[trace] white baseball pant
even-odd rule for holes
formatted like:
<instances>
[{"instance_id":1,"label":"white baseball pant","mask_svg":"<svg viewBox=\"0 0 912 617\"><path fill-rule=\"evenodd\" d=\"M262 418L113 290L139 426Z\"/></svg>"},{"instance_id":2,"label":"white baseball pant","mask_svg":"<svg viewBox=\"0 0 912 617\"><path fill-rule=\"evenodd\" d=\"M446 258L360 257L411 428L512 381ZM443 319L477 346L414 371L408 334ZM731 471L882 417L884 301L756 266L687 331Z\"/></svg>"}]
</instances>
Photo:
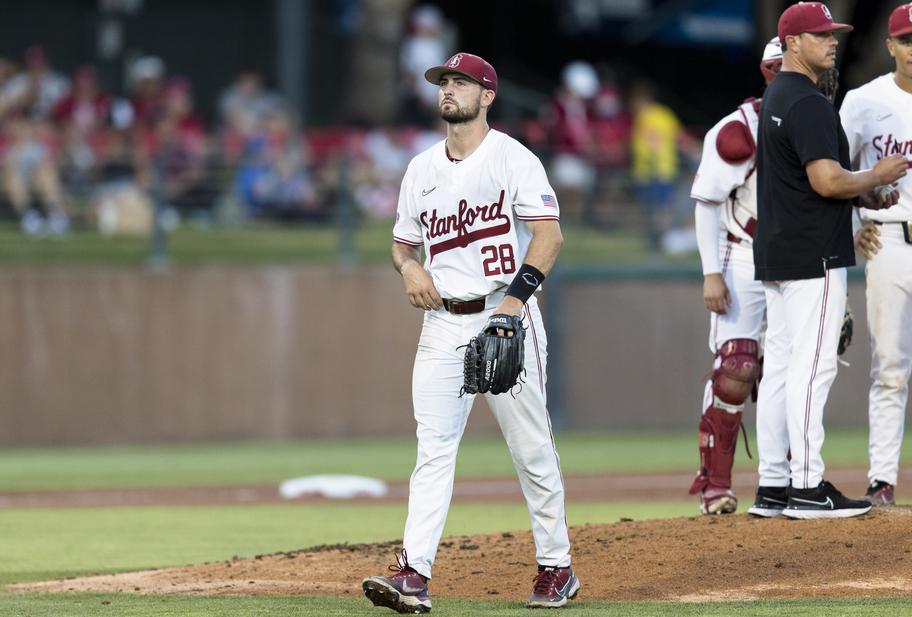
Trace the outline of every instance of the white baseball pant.
<instances>
[{"instance_id":1,"label":"white baseball pant","mask_svg":"<svg viewBox=\"0 0 912 617\"><path fill-rule=\"evenodd\" d=\"M410 481L408 514L404 534L404 546L410 567L429 578L452 496L457 451L474 399L473 395L458 396L463 380L464 349L457 349L479 332L504 295L501 291L488 297L486 311L470 315L453 315L442 309L426 313L414 367L412 389L418 441L417 462ZM565 511L564 486L546 405L546 337L537 303L534 295L524 308L525 342L525 381L515 394L485 395L508 445L530 513L537 561L541 565L563 567L570 565L569 542Z\"/></svg>"},{"instance_id":2,"label":"white baseball pant","mask_svg":"<svg viewBox=\"0 0 912 617\"><path fill-rule=\"evenodd\" d=\"M765 282L768 327L766 333L763 374L759 388L757 415L760 486L786 487L791 479L792 486L799 489L814 488L823 480L824 466L821 450L824 439L823 414L829 391L837 373L837 348L846 303L847 273L845 268L827 269L819 279Z\"/></svg>"},{"instance_id":3,"label":"white baseball pant","mask_svg":"<svg viewBox=\"0 0 912 617\"><path fill-rule=\"evenodd\" d=\"M728 340L743 339L761 340L766 307L765 293L763 283L754 279L754 267L752 246L727 241L720 246L722 262L722 273L733 303L723 316L712 312L708 344L711 352L717 354L720 346ZM713 401L712 380L708 379L704 391L703 410L707 410ZM716 357L713 369L717 368L722 358Z\"/></svg>"},{"instance_id":4,"label":"white baseball pant","mask_svg":"<svg viewBox=\"0 0 912 617\"><path fill-rule=\"evenodd\" d=\"M912 245L905 242L902 226L897 224L878 225L882 247L866 265L866 300L868 327L870 332L872 358L871 373L872 383L869 393L869 454L870 458L869 481L879 480L896 485L912 365Z\"/></svg>"}]
</instances>

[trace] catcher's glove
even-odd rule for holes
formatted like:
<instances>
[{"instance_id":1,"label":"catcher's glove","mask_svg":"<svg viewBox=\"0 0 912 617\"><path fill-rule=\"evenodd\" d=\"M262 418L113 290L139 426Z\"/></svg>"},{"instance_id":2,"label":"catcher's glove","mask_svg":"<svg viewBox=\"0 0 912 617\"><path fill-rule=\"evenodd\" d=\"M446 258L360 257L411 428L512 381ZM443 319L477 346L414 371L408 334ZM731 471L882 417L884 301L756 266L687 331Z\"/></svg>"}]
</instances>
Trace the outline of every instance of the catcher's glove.
<instances>
[{"instance_id":1,"label":"catcher's glove","mask_svg":"<svg viewBox=\"0 0 912 617\"><path fill-rule=\"evenodd\" d=\"M481 332L472 338L467 345L464 361L464 384L459 395L466 393L474 394L490 392L494 395L510 391L517 382L523 370L524 352L524 331L520 317L503 314L493 314L488 320ZM504 330L504 335L497 334L498 329Z\"/></svg>"},{"instance_id":2,"label":"catcher's glove","mask_svg":"<svg viewBox=\"0 0 912 617\"><path fill-rule=\"evenodd\" d=\"M850 307L847 304L843 319L837 351L838 355L843 355L852 342L854 326L854 317Z\"/></svg>"}]
</instances>

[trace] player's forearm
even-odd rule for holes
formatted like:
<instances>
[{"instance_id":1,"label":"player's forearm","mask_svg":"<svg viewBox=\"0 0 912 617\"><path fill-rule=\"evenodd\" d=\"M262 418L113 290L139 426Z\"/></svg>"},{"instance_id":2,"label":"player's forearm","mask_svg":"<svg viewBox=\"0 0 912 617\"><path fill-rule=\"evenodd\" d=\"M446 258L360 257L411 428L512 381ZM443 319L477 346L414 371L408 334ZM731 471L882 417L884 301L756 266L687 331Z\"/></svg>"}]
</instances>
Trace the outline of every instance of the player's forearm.
<instances>
[{"instance_id":1,"label":"player's forearm","mask_svg":"<svg viewBox=\"0 0 912 617\"><path fill-rule=\"evenodd\" d=\"M420 255L418 247L415 247L394 241L392 247L391 255L393 265L397 272L402 273L404 268L412 262L416 263L420 265L419 259Z\"/></svg>"},{"instance_id":2,"label":"player's forearm","mask_svg":"<svg viewBox=\"0 0 912 617\"><path fill-rule=\"evenodd\" d=\"M840 164L832 160L819 160L810 162L807 166L808 177L813 190L821 196L833 199L851 199L871 190L880 184L879 179L872 169L857 171L850 171L842 168Z\"/></svg>"},{"instance_id":3,"label":"player's forearm","mask_svg":"<svg viewBox=\"0 0 912 617\"><path fill-rule=\"evenodd\" d=\"M549 274L555 263L563 243L563 238L558 221L537 221L528 223L533 235L523 262L535 268L545 275Z\"/></svg>"},{"instance_id":4,"label":"player's forearm","mask_svg":"<svg viewBox=\"0 0 912 617\"><path fill-rule=\"evenodd\" d=\"M697 200L695 208L695 228L697 243L704 275L722 272L719 258L720 206L718 205Z\"/></svg>"}]
</instances>

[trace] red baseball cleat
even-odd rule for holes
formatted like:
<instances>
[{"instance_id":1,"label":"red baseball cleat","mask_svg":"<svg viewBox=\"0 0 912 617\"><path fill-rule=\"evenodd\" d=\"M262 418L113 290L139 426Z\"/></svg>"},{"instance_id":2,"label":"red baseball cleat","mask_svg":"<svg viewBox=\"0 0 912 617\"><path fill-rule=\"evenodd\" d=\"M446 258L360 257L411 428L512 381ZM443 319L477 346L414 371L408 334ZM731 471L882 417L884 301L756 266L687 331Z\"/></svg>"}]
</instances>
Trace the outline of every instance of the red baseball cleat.
<instances>
[{"instance_id":1,"label":"red baseball cleat","mask_svg":"<svg viewBox=\"0 0 912 617\"><path fill-rule=\"evenodd\" d=\"M731 489L709 486L701 493L701 503L700 508L702 514L712 515L717 514L728 514L736 512L738 500Z\"/></svg>"},{"instance_id":2,"label":"red baseball cleat","mask_svg":"<svg viewBox=\"0 0 912 617\"><path fill-rule=\"evenodd\" d=\"M362 588L366 597L376 606L387 607L399 613L429 613L431 609L431 601L429 596L426 578L411 568L408 564L406 553L403 549L401 559L397 556L397 564L388 567L396 574L389 577L373 576L363 579Z\"/></svg>"},{"instance_id":3,"label":"red baseball cleat","mask_svg":"<svg viewBox=\"0 0 912 617\"><path fill-rule=\"evenodd\" d=\"M876 480L869 486L865 495L862 499L869 501L873 506L895 505L894 491L895 489L894 485L888 483L883 481Z\"/></svg>"},{"instance_id":4,"label":"red baseball cleat","mask_svg":"<svg viewBox=\"0 0 912 617\"><path fill-rule=\"evenodd\" d=\"M563 568L539 566L539 571L533 580L533 592L529 597L525 607L532 608L558 608L567 604L568 600L576 597L580 588L580 583L570 567Z\"/></svg>"}]
</instances>

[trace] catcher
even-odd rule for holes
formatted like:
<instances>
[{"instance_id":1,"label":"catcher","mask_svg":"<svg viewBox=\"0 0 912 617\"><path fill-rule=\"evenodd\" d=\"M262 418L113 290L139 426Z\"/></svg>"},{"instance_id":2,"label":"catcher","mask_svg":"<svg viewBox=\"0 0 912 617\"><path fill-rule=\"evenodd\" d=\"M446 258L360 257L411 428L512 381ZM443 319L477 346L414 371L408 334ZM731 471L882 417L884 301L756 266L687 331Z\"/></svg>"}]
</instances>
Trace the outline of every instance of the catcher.
<instances>
[{"instance_id":1,"label":"catcher","mask_svg":"<svg viewBox=\"0 0 912 617\"><path fill-rule=\"evenodd\" d=\"M529 607L561 607L577 594L580 584L571 567L563 482L546 405L546 337L535 293L555 262L562 243L557 199L539 159L512 137L490 128L485 117L497 94L497 75L492 66L477 56L461 52L425 74L438 87L439 112L447 127L447 138L414 158L406 171L400 191L392 252L394 266L401 275L410 304L426 312L413 371L412 391L418 439L417 461L410 483L408 511L402 551L390 575L367 577L362 584L365 595L376 605L402 612L428 612L431 608L428 584L452 494L457 450L476 393L483 393L506 439L530 513L538 568L527 603ZM424 248L425 260L419 261L419 249ZM525 381L517 385L521 372Z\"/></svg>"}]
</instances>

